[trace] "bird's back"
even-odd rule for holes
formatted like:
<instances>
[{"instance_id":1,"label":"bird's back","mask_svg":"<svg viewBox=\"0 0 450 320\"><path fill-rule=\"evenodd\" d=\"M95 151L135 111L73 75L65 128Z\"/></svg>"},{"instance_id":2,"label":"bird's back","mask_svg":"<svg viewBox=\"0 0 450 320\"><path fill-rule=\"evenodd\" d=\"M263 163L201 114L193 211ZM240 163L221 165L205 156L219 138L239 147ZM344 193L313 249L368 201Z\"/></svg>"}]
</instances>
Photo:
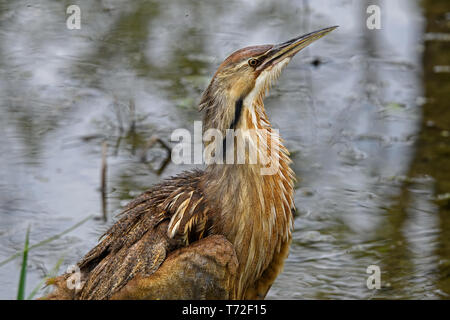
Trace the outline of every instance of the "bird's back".
<instances>
[{"instance_id":1,"label":"bird's back","mask_svg":"<svg viewBox=\"0 0 450 320\"><path fill-rule=\"evenodd\" d=\"M76 299L107 299L112 297L118 292L132 279L136 276L147 277L155 273L170 253L193 242L209 235L209 231L214 215L214 210L206 203L201 189L199 185L204 172L197 170L183 173L154 186L131 202L120 215L120 219L105 233L100 243L89 252L85 256L78 264L81 274L82 289L74 291L58 289ZM64 286L70 274L65 274L51 282L59 287Z\"/></svg>"}]
</instances>

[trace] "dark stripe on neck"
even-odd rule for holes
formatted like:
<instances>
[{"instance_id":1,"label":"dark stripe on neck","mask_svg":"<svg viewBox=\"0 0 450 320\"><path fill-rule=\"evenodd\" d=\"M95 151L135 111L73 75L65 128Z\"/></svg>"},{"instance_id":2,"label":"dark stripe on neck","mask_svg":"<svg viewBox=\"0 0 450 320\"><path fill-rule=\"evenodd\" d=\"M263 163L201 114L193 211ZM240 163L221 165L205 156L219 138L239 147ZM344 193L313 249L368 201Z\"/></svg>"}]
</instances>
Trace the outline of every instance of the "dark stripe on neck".
<instances>
[{"instance_id":1,"label":"dark stripe on neck","mask_svg":"<svg viewBox=\"0 0 450 320\"><path fill-rule=\"evenodd\" d=\"M235 113L233 121L230 126L230 129L235 129L240 119L242 113L243 105L243 99L241 98L235 102Z\"/></svg>"},{"instance_id":2,"label":"dark stripe on neck","mask_svg":"<svg viewBox=\"0 0 450 320\"><path fill-rule=\"evenodd\" d=\"M243 106L243 98L239 98L235 103L235 113L233 121L230 126L229 129L235 129L241 117ZM225 137L223 139L222 155L223 157L224 163L226 162L226 158L227 140L228 134L225 133ZM227 142L231 144L231 141Z\"/></svg>"}]
</instances>

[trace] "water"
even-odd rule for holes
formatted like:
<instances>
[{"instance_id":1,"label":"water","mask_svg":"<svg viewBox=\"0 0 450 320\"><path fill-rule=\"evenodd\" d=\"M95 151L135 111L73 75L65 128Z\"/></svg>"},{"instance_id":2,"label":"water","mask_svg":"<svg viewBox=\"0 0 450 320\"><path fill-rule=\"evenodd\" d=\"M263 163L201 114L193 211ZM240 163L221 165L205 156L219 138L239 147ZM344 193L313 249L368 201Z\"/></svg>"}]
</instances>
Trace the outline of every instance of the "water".
<instances>
[{"instance_id":1,"label":"water","mask_svg":"<svg viewBox=\"0 0 450 320\"><path fill-rule=\"evenodd\" d=\"M155 134L166 142L175 128L193 129L193 121L201 119L196 109L200 95L221 60L234 50L248 45L280 42L310 31L333 25L341 27L296 56L266 99L266 107L273 124L279 130L292 154L293 166L298 177L295 200L298 211L290 257L268 295L269 299L448 299L450 291L450 115L446 101L450 99L449 52L450 6L447 1L348 1L210 1L206 4L195 1L79 1L82 15L81 30L67 30L64 2L41 1L0 1L0 262L22 249L27 227L31 230L31 244L39 242L68 228L89 215L102 216L100 191L101 147L103 141L108 142L107 221L93 219L60 238L30 252L26 292L30 293L50 269L63 257L60 273L86 253L114 220L114 216L128 201L153 184L192 166L168 164L160 175L157 171L165 157L165 149L158 147L145 151L146 142ZM21 262L20 257L0 267L0 299L15 299ZM366 29L366 6L377 3L381 6L382 30ZM371 265L379 266L381 273L381 290L367 289L367 268ZM147 161L140 161L145 152Z\"/></svg>"}]
</instances>

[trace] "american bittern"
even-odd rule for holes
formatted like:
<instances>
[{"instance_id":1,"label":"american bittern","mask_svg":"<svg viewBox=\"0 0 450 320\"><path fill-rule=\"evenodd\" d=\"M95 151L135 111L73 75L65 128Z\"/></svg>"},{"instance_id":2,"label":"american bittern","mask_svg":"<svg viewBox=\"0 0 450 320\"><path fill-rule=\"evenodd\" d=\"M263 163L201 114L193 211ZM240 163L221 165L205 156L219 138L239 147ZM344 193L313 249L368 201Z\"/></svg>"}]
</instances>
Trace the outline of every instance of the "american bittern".
<instances>
[{"instance_id":1,"label":"american bittern","mask_svg":"<svg viewBox=\"0 0 450 320\"><path fill-rule=\"evenodd\" d=\"M266 154L270 161L278 161L278 170L273 174L262 174L259 170L263 164L209 164L204 171L186 172L156 185L138 197L127 206L120 219L105 234L102 241L78 263L81 283L77 289L66 285L72 274L65 274L49 281L57 288L46 298L55 299L255 299L264 298L281 269L288 254L293 223L293 185L294 175L289 166L290 162L289 154L278 135L272 129L264 108L263 99L268 88L295 54L308 45L336 28L331 26L296 38L278 45L266 45L247 47L233 53L221 64L201 98L200 109L203 113L203 130L214 128L225 134L226 129L255 129L266 130L275 142L276 150ZM261 145L253 140L253 145Z\"/></svg>"}]
</instances>

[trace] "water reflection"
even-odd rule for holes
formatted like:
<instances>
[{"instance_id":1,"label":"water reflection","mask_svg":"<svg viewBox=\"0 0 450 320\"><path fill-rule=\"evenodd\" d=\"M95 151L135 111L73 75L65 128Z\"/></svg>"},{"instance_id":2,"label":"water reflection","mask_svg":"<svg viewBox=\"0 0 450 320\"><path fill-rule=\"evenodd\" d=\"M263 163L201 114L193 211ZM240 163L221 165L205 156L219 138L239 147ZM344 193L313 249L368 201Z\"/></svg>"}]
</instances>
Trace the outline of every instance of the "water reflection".
<instances>
[{"instance_id":1,"label":"water reflection","mask_svg":"<svg viewBox=\"0 0 450 320\"><path fill-rule=\"evenodd\" d=\"M24 1L0 1L0 201L0 261L22 248L26 227L31 224L31 243L35 243L70 226L89 214L101 216L100 175L102 142L108 144L107 207L111 218L129 200L159 180L191 167L168 164L161 173L157 169L165 160L166 150L160 146L147 150L149 140L156 136L166 141L175 128L193 129L193 121L200 119L195 106L220 60L237 48L252 44L273 43L329 25L341 25L338 31L307 49L292 62L266 100L267 111L292 152L295 170L300 179L295 200L298 208L292 249L284 271L268 294L271 299L288 298L447 298L450 291L449 177L448 173L450 118L445 103L450 91L448 73L436 73L436 66L448 65L448 41L422 40L425 34L448 34L448 7L445 0L431 1L280 1L137 1L125 4L118 1L81 1L82 29L78 31L65 29L64 3L39 0L30 5ZM113 222L94 219L67 236L32 252L27 291L64 255L64 266L70 265L95 244L99 235ZM0 267L0 298L13 298L17 285L19 260ZM365 27L367 5L381 5L383 29L371 31ZM366 288L366 267L374 264L380 266L382 273L382 289L373 291Z\"/></svg>"}]
</instances>

